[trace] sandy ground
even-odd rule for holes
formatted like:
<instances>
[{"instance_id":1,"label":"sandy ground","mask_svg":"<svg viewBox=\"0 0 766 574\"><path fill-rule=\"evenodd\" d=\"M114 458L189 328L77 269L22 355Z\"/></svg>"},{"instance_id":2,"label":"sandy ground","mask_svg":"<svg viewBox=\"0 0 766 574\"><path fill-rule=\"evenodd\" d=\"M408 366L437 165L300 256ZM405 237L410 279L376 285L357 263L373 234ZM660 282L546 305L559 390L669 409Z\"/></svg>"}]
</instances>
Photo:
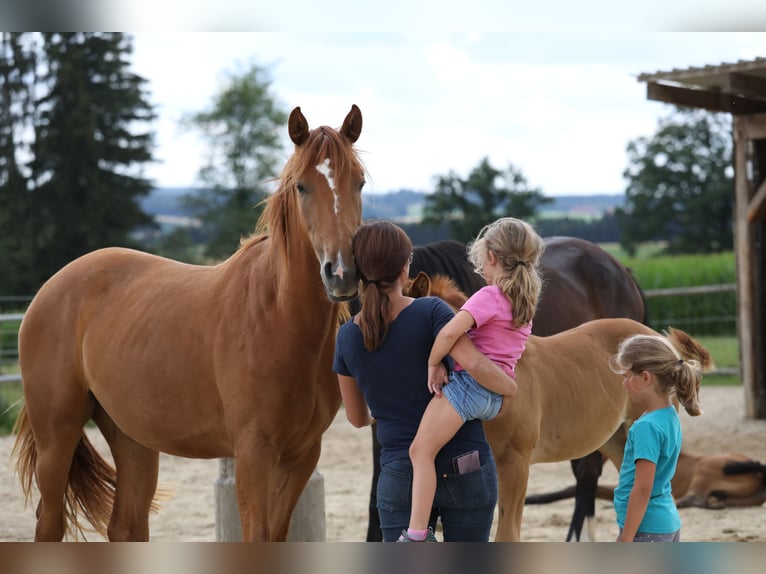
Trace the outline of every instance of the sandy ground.
<instances>
[{"instance_id":1,"label":"sandy ground","mask_svg":"<svg viewBox=\"0 0 766 574\"><path fill-rule=\"evenodd\" d=\"M342 410L326 434L318 469L324 480L327 541L363 541L366 535L367 511L371 471L370 433L368 429L354 429L345 419ZM172 487L176 492L151 519L151 538L156 541L215 541L214 485L220 467L217 460L185 459L162 455L160 462L160 482ZM744 419L744 391L738 387L703 387L701 398L705 413L696 419L682 414L686 451L696 454L743 453L761 461L766 461L766 420L753 421ZM766 506L720 510L682 509L682 539L688 541L766 541ZM8 460L14 437L0 437L0 499L3 511L0 520L0 541L28 541L34 537L34 506L25 507L19 484ZM564 541L573 508L572 499L544 505L526 506L522 530L522 541ZM573 483L569 462L534 465L530 473L529 493L551 492ZM612 541L617 533L613 509L610 502L597 501L595 532L595 541ZM608 464L601 479L602 484L616 484L617 471ZM103 448L103 440L95 442ZM88 539L100 539L96 534Z\"/></svg>"}]
</instances>

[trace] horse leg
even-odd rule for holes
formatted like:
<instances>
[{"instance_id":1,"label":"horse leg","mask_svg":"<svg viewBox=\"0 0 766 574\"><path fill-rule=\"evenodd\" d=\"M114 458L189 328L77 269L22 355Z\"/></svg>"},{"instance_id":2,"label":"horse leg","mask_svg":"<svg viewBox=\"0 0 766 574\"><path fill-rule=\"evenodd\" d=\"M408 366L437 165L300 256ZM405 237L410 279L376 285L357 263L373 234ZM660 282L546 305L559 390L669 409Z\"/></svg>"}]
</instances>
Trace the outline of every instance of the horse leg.
<instances>
[{"instance_id":1,"label":"horse leg","mask_svg":"<svg viewBox=\"0 0 766 574\"><path fill-rule=\"evenodd\" d=\"M301 493L301 489L306 483L318 460L321 441L310 448L308 455L301 453L301 462L285 463L291 459L291 453L283 452L261 437L257 431L245 430L237 437L234 450L237 497L242 529L243 541L257 542L272 541L280 541L286 538L292 511Z\"/></svg>"},{"instance_id":2,"label":"horse leg","mask_svg":"<svg viewBox=\"0 0 766 574\"><path fill-rule=\"evenodd\" d=\"M27 406L34 435L37 454L35 476L41 499L37 508L37 520L35 534L35 541L61 541L66 533L66 498L74 455L93 405L92 398L87 394L76 396L62 397L61 401L51 399L49 405L54 404L61 405L54 411L50 410L50 405L45 412L36 416L37 403L34 397L27 397Z\"/></svg>"},{"instance_id":3,"label":"horse leg","mask_svg":"<svg viewBox=\"0 0 766 574\"><path fill-rule=\"evenodd\" d=\"M566 539L567 543L573 539L580 541L584 522L587 520L587 539L593 541L593 526L592 522L595 515L595 502L598 480L602 472L603 464L603 457L599 451L594 451L585 457L571 461L572 469L576 479L575 498L575 509Z\"/></svg>"},{"instance_id":4,"label":"horse leg","mask_svg":"<svg viewBox=\"0 0 766 574\"><path fill-rule=\"evenodd\" d=\"M497 457L496 461L499 482L498 505L498 524L495 541L520 541L521 526L530 465L530 453L524 454L510 450Z\"/></svg>"},{"instance_id":5,"label":"horse leg","mask_svg":"<svg viewBox=\"0 0 766 574\"><path fill-rule=\"evenodd\" d=\"M67 491L69 473L74 453L82 432L82 426L71 424L65 427L58 425L51 433L39 434L37 440L38 449L35 475L41 498L37 508L37 520L35 532L35 541L62 541L66 531L65 508L65 498Z\"/></svg>"},{"instance_id":6,"label":"horse leg","mask_svg":"<svg viewBox=\"0 0 766 574\"><path fill-rule=\"evenodd\" d=\"M120 430L102 409L98 408L94 418L99 428L106 439L112 453L117 473L114 504L108 527L108 537L110 541L149 541L149 515L157 484L159 461L159 453L138 444Z\"/></svg>"},{"instance_id":7,"label":"horse leg","mask_svg":"<svg viewBox=\"0 0 766 574\"><path fill-rule=\"evenodd\" d=\"M286 540L291 522L292 516L298 501L318 463L322 441L318 441L315 445L311 447L308 452L296 459L295 464L285 467L281 466L276 469L274 484L278 486L279 491L275 496L275 503L272 514L269 518L269 521L275 540Z\"/></svg>"}]
</instances>

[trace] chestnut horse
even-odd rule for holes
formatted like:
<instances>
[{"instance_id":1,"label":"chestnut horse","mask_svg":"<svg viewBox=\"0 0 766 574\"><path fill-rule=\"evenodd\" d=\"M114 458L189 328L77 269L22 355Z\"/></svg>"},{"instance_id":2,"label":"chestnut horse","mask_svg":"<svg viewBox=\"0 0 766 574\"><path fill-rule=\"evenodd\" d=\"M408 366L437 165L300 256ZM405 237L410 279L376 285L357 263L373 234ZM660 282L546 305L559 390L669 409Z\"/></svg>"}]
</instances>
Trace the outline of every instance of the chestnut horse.
<instances>
[{"instance_id":1,"label":"chestnut horse","mask_svg":"<svg viewBox=\"0 0 766 574\"><path fill-rule=\"evenodd\" d=\"M598 449L604 449L619 467L625 442L620 440L609 446L615 435L620 436L641 413L639 408L627 397L622 385L622 377L610 371L608 360L623 339L634 334L657 334L652 329L634 320L621 318L593 320L558 334L547 337L530 336L522 358L516 365L518 392L495 419L483 424L497 463L499 484L497 541L520 541L522 519L530 464L576 459ZM698 360L705 369L712 367L710 355L701 345L682 331L670 329L668 339L684 358Z\"/></svg>"},{"instance_id":2,"label":"chestnut horse","mask_svg":"<svg viewBox=\"0 0 766 574\"><path fill-rule=\"evenodd\" d=\"M540 262L544 285L533 323L533 334L542 336L555 334L593 319L609 317L624 317L645 322L646 313L643 294L629 270L599 246L589 241L572 237L547 237L545 241L546 247ZM442 297L447 293L454 297L454 289L437 283L439 276L448 276L468 296L486 284L483 278L475 272L467 259L465 245L450 239L414 247L410 274L414 277L420 272L424 272L431 277L433 294ZM567 538L579 538L584 520L594 515L597 483L601 472L601 455L598 451L572 461L573 471L577 479L577 493L573 517ZM368 541L382 540L376 506L376 486L379 473L379 447L373 431L373 458L374 464L369 513ZM421 285L414 296L421 296L427 292ZM620 448L612 446L612 450L621 453ZM614 442L620 442L616 436Z\"/></svg>"},{"instance_id":3,"label":"chestnut horse","mask_svg":"<svg viewBox=\"0 0 766 574\"><path fill-rule=\"evenodd\" d=\"M515 365L519 389L497 418L483 424L497 464L499 485L497 541L520 541L522 518L530 464L579 458L599 448L619 467L623 455L625 431L642 412L629 398L622 385L622 376L613 373L608 365L608 358L615 353L620 342L628 336L639 333L658 334L645 325L630 319L598 319L549 337L530 336L521 360ZM705 370L713 366L708 351L683 331L670 328L667 338L684 358L698 360ZM440 278L425 286L423 274L419 274L411 284L409 294L413 296L429 294L459 303L459 293L454 283Z\"/></svg>"},{"instance_id":4,"label":"chestnut horse","mask_svg":"<svg viewBox=\"0 0 766 574\"><path fill-rule=\"evenodd\" d=\"M19 432L14 449L19 477L28 500L35 478L41 497L37 510L36 540L57 541L79 530L78 511L108 540L149 540L148 518L157 485L159 452L194 458L235 457L237 494L244 541L273 541L286 539L292 511L319 458L322 435L341 406L337 380L331 368L340 304L356 295L358 278L351 249L351 237L361 222L364 169L353 146L362 130L362 112L354 105L338 130L323 126L311 130L299 107L289 115L288 132L295 145L255 231L230 258L216 266L194 266L131 250L111 248L92 252L70 263L45 283L30 305L19 331L19 349L25 404L17 422ZM113 470L93 448L82 428L92 418L106 439L116 464Z\"/></svg>"}]
</instances>

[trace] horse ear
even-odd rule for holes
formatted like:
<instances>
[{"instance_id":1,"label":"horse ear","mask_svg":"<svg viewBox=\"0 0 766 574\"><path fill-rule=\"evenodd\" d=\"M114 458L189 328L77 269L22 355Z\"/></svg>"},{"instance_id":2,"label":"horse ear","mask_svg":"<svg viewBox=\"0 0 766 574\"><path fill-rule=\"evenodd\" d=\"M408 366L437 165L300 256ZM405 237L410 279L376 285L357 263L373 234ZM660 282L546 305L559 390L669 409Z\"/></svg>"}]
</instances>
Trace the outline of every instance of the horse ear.
<instances>
[{"instance_id":1,"label":"horse ear","mask_svg":"<svg viewBox=\"0 0 766 574\"><path fill-rule=\"evenodd\" d=\"M309 133L308 123L301 111L299 107L295 107L290 114L288 122L288 130L290 138L296 146L300 146L307 140Z\"/></svg>"},{"instance_id":2,"label":"horse ear","mask_svg":"<svg viewBox=\"0 0 766 574\"><path fill-rule=\"evenodd\" d=\"M408 291L409 296L416 298L429 296L431 292L431 281L429 276L421 270L413 280Z\"/></svg>"},{"instance_id":3,"label":"horse ear","mask_svg":"<svg viewBox=\"0 0 766 574\"><path fill-rule=\"evenodd\" d=\"M352 143L356 142L361 133L362 127L362 117L360 109L353 103L351 109L344 121L340 132Z\"/></svg>"}]
</instances>

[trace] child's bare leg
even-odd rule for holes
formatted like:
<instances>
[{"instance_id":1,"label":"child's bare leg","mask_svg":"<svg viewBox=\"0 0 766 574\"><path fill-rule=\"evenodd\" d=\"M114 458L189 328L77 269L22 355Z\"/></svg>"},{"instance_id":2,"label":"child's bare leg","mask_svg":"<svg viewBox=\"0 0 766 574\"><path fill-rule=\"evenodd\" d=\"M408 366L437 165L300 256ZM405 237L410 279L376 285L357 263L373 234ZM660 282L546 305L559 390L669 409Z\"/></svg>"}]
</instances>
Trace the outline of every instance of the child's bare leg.
<instances>
[{"instance_id":1,"label":"child's bare leg","mask_svg":"<svg viewBox=\"0 0 766 574\"><path fill-rule=\"evenodd\" d=\"M409 453L413 468L412 504L409 528L415 530L422 530L427 529L436 489L436 475L434 463L435 457L438 452L455 434L463 424L463 420L446 398L442 396L433 398L429 403L423 415L416 435L409 449Z\"/></svg>"}]
</instances>

